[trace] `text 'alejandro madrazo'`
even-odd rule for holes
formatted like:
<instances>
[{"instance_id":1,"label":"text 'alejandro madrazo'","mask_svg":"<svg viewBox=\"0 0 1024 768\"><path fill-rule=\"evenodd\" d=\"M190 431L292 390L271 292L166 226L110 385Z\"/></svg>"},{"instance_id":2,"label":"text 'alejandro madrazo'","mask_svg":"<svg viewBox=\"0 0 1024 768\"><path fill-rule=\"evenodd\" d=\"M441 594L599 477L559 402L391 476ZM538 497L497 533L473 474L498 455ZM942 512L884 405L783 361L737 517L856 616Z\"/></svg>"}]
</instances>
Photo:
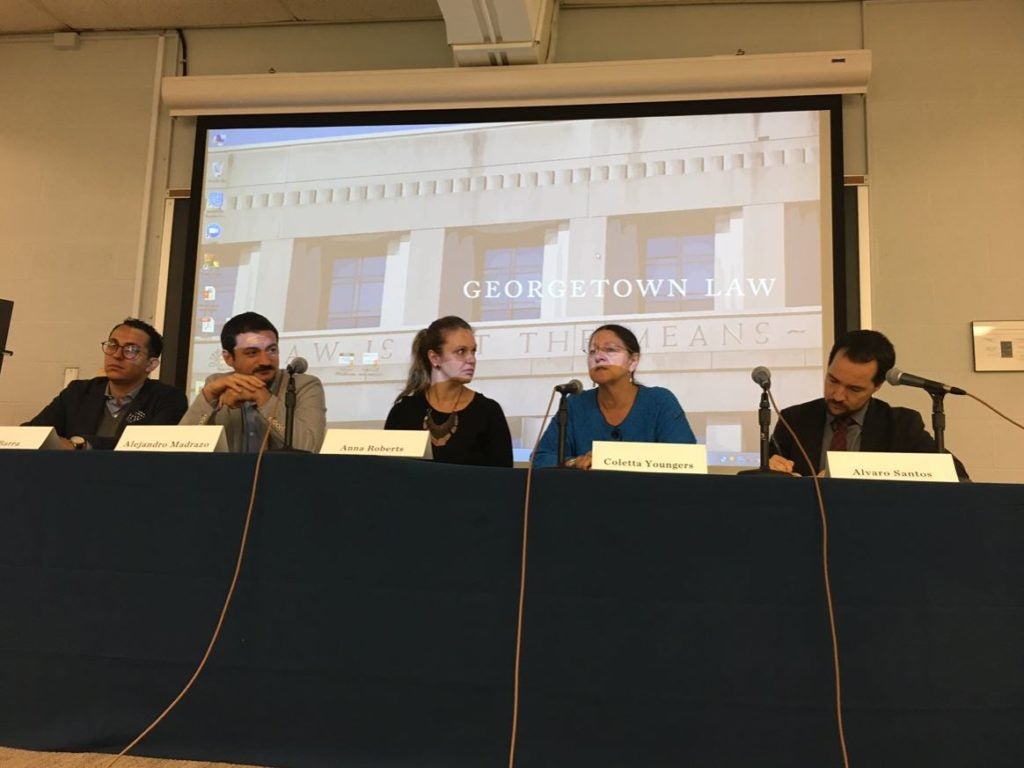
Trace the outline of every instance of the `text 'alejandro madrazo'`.
<instances>
[{"instance_id":1,"label":"text 'alejandro madrazo'","mask_svg":"<svg viewBox=\"0 0 1024 768\"><path fill-rule=\"evenodd\" d=\"M165 449L208 449L211 445L207 442L200 442L189 440L172 440L168 441L154 440L127 440L122 442L124 448L140 450Z\"/></svg>"}]
</instances>

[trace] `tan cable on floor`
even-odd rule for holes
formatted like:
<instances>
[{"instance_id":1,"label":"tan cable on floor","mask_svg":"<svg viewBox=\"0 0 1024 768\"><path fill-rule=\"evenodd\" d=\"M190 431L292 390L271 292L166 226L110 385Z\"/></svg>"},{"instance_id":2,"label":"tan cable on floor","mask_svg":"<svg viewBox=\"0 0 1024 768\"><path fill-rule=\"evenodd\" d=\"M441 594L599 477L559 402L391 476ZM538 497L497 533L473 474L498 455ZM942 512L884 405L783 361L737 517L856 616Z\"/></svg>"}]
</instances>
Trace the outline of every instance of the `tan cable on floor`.
<instances>
[{"instance_id":1,"label":"tan cable on floor","mask_svg":"<svg viewBox=\"0 0 1024 768\"><path fill-rule=\"evenodd\" d=\"M518 722L522 631L524 611L528 529L530 496L535 454L546 425L556 393L553 390L532 450L527 470L523 515L521 562L521 569L518 606L515 651L513 690L513 707L509 756L509 768L514 767Z\"/></svg>"},{"instance_id":2,"label":"tan cable on floor","mask_svg":"<svg viewBox=\"0 0 1024 768\"><path fill-rule=\"evenodd\" d=\"M844 732L841 697L841 676L836 622L830 582L830 574L828 556L828 530L827 517L818 475L813 472L816 462L812 462L795 432L782 415L776 404L772 393L766 389L773 408L778 418L792 437L808 467L812 468L812 476L818 502L822 532L822 556L823 576L828 616L831 635L835 690L835 703L839 742L844 768L850 768Z\"/></svg>"},{"instance_id":3,"label":"tan cable on floor","mask_svg":"<svg viewBox=\"0 0 1024 768\"><path fill-rule=\"evenodd\" d=\"M191 677L179 693L155 720L151 723L105 766L112 768L116 763L155 729L178 704L193 686L204 669L220 635L227 612L231 604L243 561L256 497L256 493L262 462L269 440L272 422L281 403L279 398L274 409L267 421L267 427L258 451L250 493L250 496L234 570L225 599L213 632L205 652Z\"/></svg>"}]
</instances>

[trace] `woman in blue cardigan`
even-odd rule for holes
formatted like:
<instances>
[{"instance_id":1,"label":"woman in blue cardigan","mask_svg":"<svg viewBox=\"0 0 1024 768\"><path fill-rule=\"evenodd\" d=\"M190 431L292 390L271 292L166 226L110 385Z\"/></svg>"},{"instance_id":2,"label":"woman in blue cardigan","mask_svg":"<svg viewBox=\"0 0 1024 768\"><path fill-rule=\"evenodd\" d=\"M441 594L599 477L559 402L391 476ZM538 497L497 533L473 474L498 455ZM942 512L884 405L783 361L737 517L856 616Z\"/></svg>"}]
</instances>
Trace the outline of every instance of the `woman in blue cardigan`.
<instances>
[{"instance_id":1,"label":"woman in blue cardigan","mask_svg":"<svg viewBox=\"0 0 1024 768\"><path fill-rule=\"evenodd\" d=\"M593 441L614 441L676 443L696 443L696 439L683 410L674 394L666 388L645 386L634 382L634 373L639 363L640 349L636 336L627 328L613 323L598 328L591 335L588 346L588 370L596 388L569 397L564 466L579 469L591 469L591 449ZM534 457L534 467L554 466L557 462L558 426L553 420L543 435Z\"/></svg>"}]
</instances>

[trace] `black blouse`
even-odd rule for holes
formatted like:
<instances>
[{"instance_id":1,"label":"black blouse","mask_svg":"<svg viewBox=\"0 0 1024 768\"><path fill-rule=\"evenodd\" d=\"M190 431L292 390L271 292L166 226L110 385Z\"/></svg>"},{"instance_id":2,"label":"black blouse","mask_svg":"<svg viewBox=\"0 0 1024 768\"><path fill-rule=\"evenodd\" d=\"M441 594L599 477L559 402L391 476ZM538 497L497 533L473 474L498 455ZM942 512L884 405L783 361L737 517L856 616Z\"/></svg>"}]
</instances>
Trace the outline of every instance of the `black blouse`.
<instances>
[{"instance_id":1,"label":"black blouse","mask_svg":"<svg viewBox=\"0 0 1024 768\"><path fill-rule=\"evenodd\" d=\"M468 406L458 412L458 427L444 446L432 445L434 460L446 463L511 467L513 463L510 431L501 406L477 391ZM404 397L393 406L386 420L385 429L400 429L413 430L424 429L424 419L429 405L423 392ZM442 424L451 414L432 410L431 418L437 424Z\"/></svg>"}]
</instances>

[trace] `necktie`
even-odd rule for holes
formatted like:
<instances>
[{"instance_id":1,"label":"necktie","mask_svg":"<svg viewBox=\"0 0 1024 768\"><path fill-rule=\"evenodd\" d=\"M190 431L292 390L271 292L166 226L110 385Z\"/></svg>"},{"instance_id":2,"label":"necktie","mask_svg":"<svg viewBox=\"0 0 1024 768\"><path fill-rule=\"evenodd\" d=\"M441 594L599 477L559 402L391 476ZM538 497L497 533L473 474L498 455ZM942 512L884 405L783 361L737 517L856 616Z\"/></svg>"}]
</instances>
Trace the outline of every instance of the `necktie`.
<instances>
[{"instance_id":1,"label":"necktie","mask_svg":"<svg viewBox=\"0 0 1024 768\"><path fill-rule=\"evenodd\" d=\"M241 414L243 434L242 438L243 452L250 453L258 453L262 440L262 436L257 428L258 424L255 413L256 407L254 403L250 401L244 401L241 407Z\"/></svg>"},{"instance_id":2,"label":"necktie","mask_svg":"<svg viewBox=\"0 0 1024 768\"><path fill-rule=\"evenodd\" d=\"M847 439L848 427L851 420L849 413L841 416L837 416L832 422L833 433L829 447L831 451L847 451Z\"/></svg>"}]
</instances>

